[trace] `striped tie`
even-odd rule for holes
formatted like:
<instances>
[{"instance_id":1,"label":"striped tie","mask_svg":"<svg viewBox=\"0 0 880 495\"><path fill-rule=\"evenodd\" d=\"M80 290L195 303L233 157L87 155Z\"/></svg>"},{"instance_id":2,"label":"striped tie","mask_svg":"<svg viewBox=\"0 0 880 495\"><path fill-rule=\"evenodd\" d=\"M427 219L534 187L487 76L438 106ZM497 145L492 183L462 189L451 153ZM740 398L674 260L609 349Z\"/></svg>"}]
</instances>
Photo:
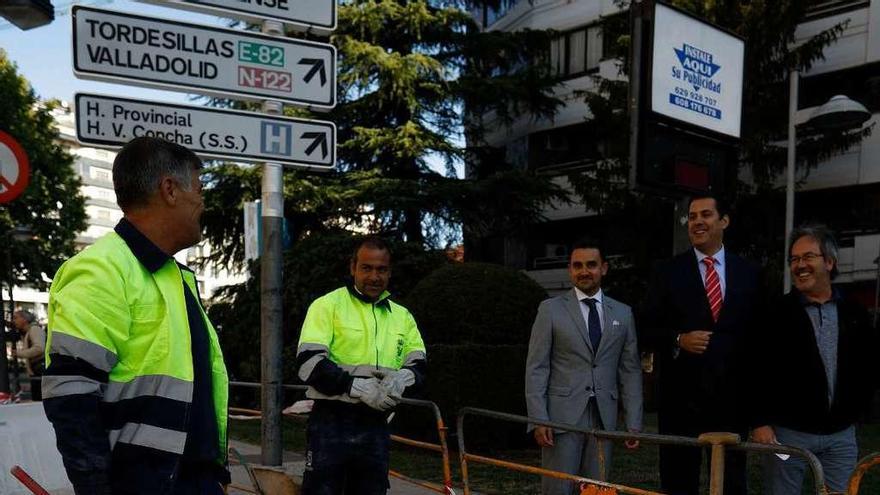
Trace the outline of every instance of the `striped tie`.
<instances>
[{"instance_id":1,"label":"striped tie","mask_svg":"<svg viewBox=\"0 0 880 495\"><path fill-rule=\"evenodd\" d=\"M714 322L718 321L720 312L722 307L722 296L720 280L718 275L714 267L715 260L711 257L707 257L702 260L706 267L706 277L705 286L707 295Z\"/></svg>"}]
</instances>

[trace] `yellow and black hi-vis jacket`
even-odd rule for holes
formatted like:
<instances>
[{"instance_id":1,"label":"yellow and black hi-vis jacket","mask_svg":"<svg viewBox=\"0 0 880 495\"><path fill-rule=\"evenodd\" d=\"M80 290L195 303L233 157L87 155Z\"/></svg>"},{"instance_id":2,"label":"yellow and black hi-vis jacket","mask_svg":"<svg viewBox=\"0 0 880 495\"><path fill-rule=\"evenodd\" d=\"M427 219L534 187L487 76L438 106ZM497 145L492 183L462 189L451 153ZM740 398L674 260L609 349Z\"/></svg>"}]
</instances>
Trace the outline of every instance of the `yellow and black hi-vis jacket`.
<instances>
[{"instance_id":1,"label":"yellow and black hi-vis jacket","mask_svg":"<svg viewBox=\"0 0 880 495\"><path fill-rule=\"evenodd\" d=\"M374 302L369 301L350 285L335 290L315 300L310 306L303 324L297 354L298 376L310 387L306 395L310 398L356 403L361 402L348 394L354 377L369 378L376 371L395 371L406 368L415 374L415 384L407 388L406 395L418 394L424 387L426 367L426 350L414 318L406 308L390 300L387 290Z\"/></svg>"},{"instance_id":2,"label":"yellow and black hi-vis jacket","mask_svg":"<svg viewBox=\"0 0 880 495\"><path fill-rule=\"evenodd\" d=\"M200 303L194 273L155 246L124 218L113 231L63 264L55 276L50 291L48 336L46 353L47 367L42 384L45 411L54 428L67 473L78 493L170 494L182 461L194 459L216 472L218 481L228 483L227 456L228 378L217 336Z\"/></svg>"}]
</instances>

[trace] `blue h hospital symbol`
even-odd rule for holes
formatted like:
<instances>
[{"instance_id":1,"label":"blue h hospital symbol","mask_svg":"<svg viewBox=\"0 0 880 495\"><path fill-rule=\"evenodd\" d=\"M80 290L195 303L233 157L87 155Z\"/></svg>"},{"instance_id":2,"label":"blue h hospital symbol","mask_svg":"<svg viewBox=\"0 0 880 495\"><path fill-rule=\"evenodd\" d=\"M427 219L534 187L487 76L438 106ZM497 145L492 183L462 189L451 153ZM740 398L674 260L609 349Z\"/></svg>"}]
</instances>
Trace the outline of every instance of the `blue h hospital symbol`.
<instances>
[{"instance_id":1,"label":"blue h hospital symbol","mask_svg":"<svg viewBox=\"0 0 880 495\"><path fill-rule=\"evenodd\" d=\"M292 141L292 125L273 122L262 121L261 124L261 152L278 155L283 155L287 156L291 155Z\"/></svg>"}]
</instances>

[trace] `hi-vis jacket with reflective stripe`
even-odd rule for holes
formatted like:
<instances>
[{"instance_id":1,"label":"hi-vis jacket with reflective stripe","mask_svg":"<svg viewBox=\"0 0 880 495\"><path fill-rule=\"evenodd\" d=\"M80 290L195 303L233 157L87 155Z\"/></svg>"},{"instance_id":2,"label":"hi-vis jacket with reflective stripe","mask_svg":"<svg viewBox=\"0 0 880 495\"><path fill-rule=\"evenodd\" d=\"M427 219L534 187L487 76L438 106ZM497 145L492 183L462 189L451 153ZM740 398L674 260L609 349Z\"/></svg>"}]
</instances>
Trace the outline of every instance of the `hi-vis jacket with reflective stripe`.
<instances>
[{"instance_id":1,"label":"hi-vis jacket with reflective stripe","mask_svg":"<svg viewBox=\"0 0 880 495\"><path fill-rule=\"evenodd\" d=\"M413 316L406 308L390 300L387 291L374 303L367 301L351 287L342 287L315 300L309 308L302 329L298 349L299 377L310 386L306 397L321 399L331 399L354 403L359 401L348 396L353 377L371 377L375 370L387 371L408 368L415 374L416 382L412 388L419 389L424 380L426 356L425 347Z\"/></svg>"},{"instance_id":2,"label":"hi-vis jacket with reflective stripe","mask_svg":"<svg viewBox=\"0 0 880 495\"><path fill-rule=\"evenodd\" d=\"M50 290L47 372L43 379L44 408L58 433L59 445L71 482L108 483L117 491L123 485L126 493L169 493L186 443L193 395L194 374L190 332L184 290L189 290L198 299L194 273L168 256L165 260L132 251L132 241L112 232L66 262L56 274ZM216 332L199 304L210 342L211 378L218 435L217 470L226 469L228 379Z\"/></svg>"}]
</instances>

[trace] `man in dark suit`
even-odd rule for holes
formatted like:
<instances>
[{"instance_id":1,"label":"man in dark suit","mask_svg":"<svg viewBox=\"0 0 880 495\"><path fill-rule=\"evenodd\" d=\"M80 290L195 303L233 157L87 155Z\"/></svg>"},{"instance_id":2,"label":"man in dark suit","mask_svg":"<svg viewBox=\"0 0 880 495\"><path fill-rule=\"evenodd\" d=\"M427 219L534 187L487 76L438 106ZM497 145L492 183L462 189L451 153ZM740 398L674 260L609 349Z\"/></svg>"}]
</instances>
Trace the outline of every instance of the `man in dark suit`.
<instances>
[{"instance_id":1,"label":"man in dark suit","mask_svg":"<svg viewBox=\"0 0 880 495\"><path fill-rule=\"evenodd\" d=\"M754 367L761 372L752 385L757 395L753 440L760 443L781 444L803 448L814 453L822 464L826 485L833 492L846 492L847 481L855 466L858 452L854 424L869 407L876 384L875 357L877 342L867 311L857 303L846 298L838 288L832 286L832 279L837 275L838 247L830 231L822 226L801 227L792 232L789 265L795 287L773 305L774 311L769 316L759 360ZM784 460L774 455L765 456L765 493L772 495L797 495L801 493L806 464L804 459L794 456Z\"/></svg>"},{"instance_id":2,"label":"man in dark suit","mask_svg":"<svg viewBox=\"0 0 880 495\"><path fill-rule=\"evenodd\" d=\"M688 234L692 248L658 265L655 269L644 304L642 321L643 340L656 354L659 377L659 429L662 434L694 436L707 432L724 431L739 433L745 438L747 423L742 406L747 400L744 390L745 354L747 344L746 333L755 326L760 302L759 271L756 266L726 250L723 243L724 232L730 222L727 206L720 198L710 195L691 197L688 215ZM694 495L699 493L701 449L686 447L660 446L660 473L662 490L671 495ZM729 495L746 494L744 454L731 452L726 455L724 493Z\"/></svg>"},{"instance_id":3,"label":"man in dark suit","mask_svg":"<svg viewBox=\"0 0 880 495\"><path fill-rule=\"evenodd\" d=\"M585 428L616 430L619 408L623 408L626 430L640 432L642 423L642 376L634 322L631 308L603 293L600 284L609 267L599 248L593 243L582 242L575 245L571 255L568 269L573 288L562 295L544 301L540 306L532 329L526 367L526 400L529 417L574 425ZM529 425L537 442L542 448L542 465L547 469L604 480L609 470L612 442L604 442L605 473L599 469L597 441L580 433L556 431L546 427ZM570 495L574 488L572 483L545 477L542 481L542 494L547 495ZM627 448L637 448L638 441L626 441Z\"/></svg>"}]
</instances>

